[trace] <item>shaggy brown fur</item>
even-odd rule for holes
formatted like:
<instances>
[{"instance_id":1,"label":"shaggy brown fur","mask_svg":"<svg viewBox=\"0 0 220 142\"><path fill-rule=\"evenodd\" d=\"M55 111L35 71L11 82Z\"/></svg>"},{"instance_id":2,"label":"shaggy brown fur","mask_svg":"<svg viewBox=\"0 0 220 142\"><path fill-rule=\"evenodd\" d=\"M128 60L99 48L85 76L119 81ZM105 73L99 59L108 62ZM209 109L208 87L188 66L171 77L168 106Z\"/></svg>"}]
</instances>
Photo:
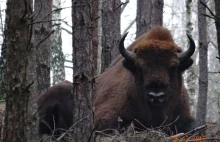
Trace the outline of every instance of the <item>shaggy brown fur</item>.
<instances>
[{"instance_id":1,"label":"shaggy brown fur","mask_svg":"<svg viewBox=\"0 0 220 142\"><path fill-rule=\"evenodd\" d=\"M123 57L119 55L107 70L96 79L96 89L97 91L94 102L95 106L95 124L98 129L106 129L110 128L119 129L128 125L133 121L137 127L142 127L135 119L139 121L146 127L154 127L163 126L175 122L173 125L164 130L168 133L172 132L176 133L176 127L179 132L185 132L193 128L194 124L194 121L190 115L188 96L187 91L184 86L182 76L182 72L192 64L192 60L190 59L180 63L177 53L181 52L181 50L174 42L170 32L166 29L160 27L156 27L146 34L137 39L134 43L129 46L129 50L136 53L136 56L133 63L126 61ZM38 104L39 115L41 119L39 126L39 134L52 134L52 131L56 129L67 129L72 125L73 115L73 103L72 92L73 84L67 81L63 81L50 88L41 94ZM156 106L152 103L149 103L149 99L146 94L150 91L156 92L160 91L166 92L167 102L161 106ZM56 131L55 134L60 135L61 131ZM118 122L119 117L124 121Z\"/></svg>"},{"instance_id":2,"label":"shaggy brown fur","mask_svg":"<svg viewBox=\"0 0 220 142\"><path fill-rule=\"evenodd\" d=\"M71 82L67 81L63 81L51 87L47 90L42 93L37 103L38 105L39 116L40 120L39 125L39 134L47 134L49 135L54 134L55 136L59 136L60 134L66 130L71 126L72 126L73 120L73 113L72 115L73 105L72 90L73 86Z\"/></svg>"},{"instance_id":3,"label":"shaggy brown fur","mask_svg":"<svg viewBox=\"0 0 220 142\"><path fill-rule=\"evenodd\" d=\"M168 30L161 27L156 27L151 29L148 33L141 36L132 44L127 49L136 53L135 62L131 66L131 63L127 63L121 55L115 59L110 67L96 79L97 85L96 87L97 93L94 101L95 105L95 118L96 126L101 130L110 128L119 129L119 124L118 120L119 116L124 122L120 122L120 127L126 126L133 121L138 128L141 125L134 120L136 119L141 122L146 127L153 127L164 126L173 122L177 119L175 123L165 130L168 134L170 129L175 134L177 127L178 132L185 132L193 128L194 124L194 121L190 114L189 104L187 91L184 86L182 76L182 72L192 64L192 60L190 58L181 66L177 54L182 51L174 42L172 36ZM152 90L163 90L163 85L169 98L169 102L162 107L153 107L148 103L149 98L146 98L144 88L146 85L147 91Z\"/></svg>"}]
</instances>

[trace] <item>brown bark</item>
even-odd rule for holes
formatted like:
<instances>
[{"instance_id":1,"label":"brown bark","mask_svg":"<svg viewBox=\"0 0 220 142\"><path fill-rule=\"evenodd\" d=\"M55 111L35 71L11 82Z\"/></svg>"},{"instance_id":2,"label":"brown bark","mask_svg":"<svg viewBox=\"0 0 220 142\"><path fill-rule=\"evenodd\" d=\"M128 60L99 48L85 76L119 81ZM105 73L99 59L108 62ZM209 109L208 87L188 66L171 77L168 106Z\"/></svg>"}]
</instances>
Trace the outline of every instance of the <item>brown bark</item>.
<instances>
[{"instance_id":1,"label":"brown bark","mask_svg":"<svg viewBox=\"0 0 220 142\"><path fill-rule=\"evenodd\" d=\"M162 26L163 24L163 10L164 0L137 0L137 14L136 21L137 25L136 38L143 34L144 33L146 33L152 26L156 26L157 25Z\"/></svg>"},{"instance_id":2,"label":"brown bark","mask_svg":"<svg viewBox=\"0 0 220 142\"><path fill-rule=\"evenodd\" d=\"M103 1L102 6L102 47L102 59L101 72L102 72L108 67L111 62L119 53L118 46L120 38L120 13L121 7L120 9L121 0L105 0L107 1Z\"/></svg>"},{"instance_id":3,"label":"brown bark","mask_svg":"<svg viewBox=\"0 0 220 142\"><path fill-rule=\"evenodd\" d=\"M93 106L92 102L94 93L94 63L97 61L94 61L93 48L93 41L92 37L94 28L92 18L93 13L92 4L90 0L73 0L72 3L72 21L73 25L72 29L73 33L73 45L72 43L73 49L73 81L74 85L73 92L74 104L74 108L73 112L74 116L73 122L75 125L73 129L73 134L74 142L81 142L88 141L91 135L93 128Z\"/></svg>"},{"instance_id":4,"label":"brown bark","mask_svg":"<svg viewBox=\"0 0 220 142\"><path fill-rule=\"evenodd\" d=\"M37 80L36 84L37 88L37 94L39 94L43 91L50 87L50 68L51 48L51 40L50 36L52 33L51 29L52 23L52 13L51 15L52 7L52 0L35 0L34 6L35 14L34 23L38 23L36 24L34 24L34 33L33 31L34 37L34 45L36 49L36 68Z\"/></svg>"},{"instance_id":5,"label":"brown bark","mask_svg":"<svg viewBox=\"0 0 220 142\"><path fill-rule=\"evenodd\" d=\"M28 58L30 47L30 39L29 35L30 31L30 20L29 18L32 13L31 6L31 0L25 0L25 4L23 0L8 0L7 3L7 12L6 12L8 19L6 19L7 26L5 34L6 58L6 74L5 78L6 84L6 95L7 93L6 102L6 110L3 141L6 142L16 142L20 141L24 142L27 141L27 136L26 132L27 124L27 115L28 101L30 94L29 87L29 83L27 79L27 74Z\"/></svg>"},{"instance_id":6,"label":"brown bark","mask_svg":"<svg viewBox=\"0 0 220 142\"><path fill-rule=\"evenodd\" d=\"M207 56L208 52L207 33L207 24L206 17L203 15L206 14L206 9L198 0L198 22L199 40L199 44L198 42L199 48L199 94L198 99L196 116L198 125L203 125L205 124L206 114L207 99L208 83L208 73ZM205 0L200 0L204 3L207 1Z\"/></svg>"}]
</instances>

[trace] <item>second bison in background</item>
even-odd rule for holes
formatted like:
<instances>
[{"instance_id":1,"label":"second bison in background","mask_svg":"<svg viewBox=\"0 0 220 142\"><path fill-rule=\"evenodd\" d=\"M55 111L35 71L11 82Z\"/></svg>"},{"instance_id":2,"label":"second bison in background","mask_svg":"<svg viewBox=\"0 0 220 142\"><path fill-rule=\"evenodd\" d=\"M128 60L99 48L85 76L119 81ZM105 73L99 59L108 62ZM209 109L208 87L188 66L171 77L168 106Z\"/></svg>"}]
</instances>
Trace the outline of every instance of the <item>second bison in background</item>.
<instances>
[{"instance_id":1,"label":"second bison in background","mask_svg":"<svg viewBox=\"0 0 220 142\"><path fill-rule=\"evenodd\" d=\"M39 125L39 132L41 136L46 135L53 135L54 137L58 137L64 132L70 128L73 124L73 112L72 114L73 108L73 98L72 93L73 85L71 82L67 81L62 81L51 87L46 90L40 94L40 97L37 102L38 108L38 115L40 120Z\"/></svg>"},{"instance_id":2,"label":"second bison in background","mask_svg":"<svg viewBox=\"0 0 220 142\"><path fill-rule=\"evenodd\" d=\"M112 128L113 129L119 129L128 126L133 122L137 128L151 128L169 126L162 129L169 134L173 133L186 132L194 128L194 121L190 114L189 101L186 88L184 87L182 73L191 66L193 62L191 58L195 50L195 45L193 40L189 36L190 46L184 53L174 42L171 34L167 29L160 27L156 27L151 29L148 33L143 35L132 44L126 50L124 46L125 34L120 42L119 49L121 54L113 61L111 66L103 73L96 78L96 94L94 102L95 106L95 127L100 130ZM63 81L45 91L41 96L38 102L39 115L42 121L40 123L40 134L52 134L53 129L58 129L61 131L56 131L59 136L63 129L68 129L73 123L73 103L72 90L73 86L71 82ZM118 118L122 118L122 122L118 122Z\"/></svg>"},{"instance_id":3,"label":"second bison in background","mask_svg":"<svg viewBox=\"0 0 220 142\"><path fill-rule=\"evenodd\" d=\"M119 56L106 71L97 78L97 93L95 97L95 119L96 125L100 130L112 128L118 130L118 126L123 127L128 126L133 121L136 127L141 128L151 128L160 127L169 134L171 133L186 132L194 128L195 121L193 119L190 114L190 108L188 94L183 82L182 73L192 65L193 61L190 57L192 56L195 50L195 45L193 40L188 36L190 44L190 47L184 52L176 45L169 30L161 27L154 27L147 33L138 38L135 42L128 47L128 51L124 48L124 42L126 35L123 36L119 46L120 54L123 56ZM118 118L122 118L122 122L118 122ZM170 126L164 128L162 126Z\"/></svg>"}]
</instances>

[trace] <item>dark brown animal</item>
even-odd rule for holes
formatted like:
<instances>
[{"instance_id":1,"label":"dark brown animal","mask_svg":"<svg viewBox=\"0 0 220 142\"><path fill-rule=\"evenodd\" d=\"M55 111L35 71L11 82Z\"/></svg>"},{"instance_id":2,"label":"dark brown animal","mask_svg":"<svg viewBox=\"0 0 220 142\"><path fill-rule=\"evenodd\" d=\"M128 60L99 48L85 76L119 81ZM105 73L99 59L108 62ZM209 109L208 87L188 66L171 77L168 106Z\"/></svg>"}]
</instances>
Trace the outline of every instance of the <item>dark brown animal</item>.
<instances>
[{"instance_id":1,"label":"dark brown animal","mask_svg":"<svg viewBox=\"0 0 220 142\"><path fill-rule=\"evenodd\" d=\"M190 44L190 48L184 52L175 44L171 35L168 30L160 27L156 27L136 40L136 41L128 47L129 51L126 50L123 43L126 36L125 34L120 42L119 49L121 54L104 73L98 76L96 88L97 92L94 102L95 106L95 124L98 129L104 129L111 128L118 129L120 123L120 127L124 127L128 125L133 121L136 126L141 128L142 125L149 128L153 127L164 126L174 123L168 127L173 132L185 132L191 130L194 126L194 121L190 114L187 90L185 88L183 83L182 74L185 70L191 66L193 62L191 57L195 49L195 45L192 39L189 36ZM62 130L67 129L72 125L73 116L72 112L73 108L73 103L72 92L73 84L67 81L63 81L55 85L42 93L38 102L38 106L39 116L41 119L39 126L39 133L51 135L53 130L56 130L54 134L58 136L63 132ZM118 122L119 116L122 120L122 122Z\"/></svg>"},{"instance_id":2,"label":"dark brown animal","mask_svg":"<svg viewBox=\"0 0 220 142\"><path fill-rule=\"evenodd\" d=\"M183 83L182 73L191 66L193 62L191 58L195 50L195 45L193 40L188 36L190 44L190 47L184 52L175 44L171 34L167 29L160 27L153 27L148 33L141 36L132 44L126 50L124 46L124 42L126 35L121 38L119 49L121 54L104 73L97 77L97 87L96 85L97 92L94 103L95 103L95 120L97 128L101 130L110 128L119 129L119 123L121 128L129 125L133 121L136 127L143 128L143 126L149 128L163 126L170 126L164 130L168 133L186 132L190 130L194 127L195 122L190 114L189 101L187 91ZM122 118L122 122L118 122L118 118Z\"/></svg>"},{"instance_id":3,"label":"dark brown animal","mask_svg":"<svg viewBox=\"0 0 220 142\"><path fill-rule=\"evenodd\" d=\"M37 103L38 107L38 114L40 119L39 126L39 134L42 135L49 135L53 134L56 137L60 136L61 133L65 132L66 129L67 131L71 125L72 127L73 121L73 117L72 113L73 107L73 101L72 92L73 86L71 82L67 81L63 81L51 87L47 90L45 91L41 94Z\"/></svg>"}]
</instances>

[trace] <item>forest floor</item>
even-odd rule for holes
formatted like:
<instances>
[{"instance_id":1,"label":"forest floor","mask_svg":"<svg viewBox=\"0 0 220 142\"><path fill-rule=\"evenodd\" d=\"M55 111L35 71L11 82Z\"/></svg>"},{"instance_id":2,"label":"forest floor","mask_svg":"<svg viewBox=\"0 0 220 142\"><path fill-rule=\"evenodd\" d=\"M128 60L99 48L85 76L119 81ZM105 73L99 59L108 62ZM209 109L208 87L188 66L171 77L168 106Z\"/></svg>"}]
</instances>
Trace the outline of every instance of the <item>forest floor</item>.
<instances>
[{"instance_id":1,"label":"forest floor","mask_svg":"<svg viewBox=\"0 0 220 142\"><path fill-rule=\"evenodd\" d=\"M213 141L220 142L220 129L216 123L207 123L206 136L207 139L213 142Z\"/></svg>"},{"instance_id":2,"label":"forest floor","mask_svg":"<svg viewBox=\"0 0 220 142\"><path fill-rule=\"evenodd\" d=\"M100 142L113 142L117 141L122 142L140 142L138 141L143 142L141 141L154 142L155 140L158 142L163 142L170 141L175 142L177 141L170 139L166 139L168 138L165 134L155 131L149 131L151 132L137 133L136 132L135 136L133 131L132 134L130 132L125 134L116 135L109 137L108 135L107 139L102 137L101 137L95 140L97 140ZM207 140L205 141L210 142L220 142L220 127L219 129L216 123L207 123L206 134L206 136L204 136ZM4 118L5 104L4 102L0 102L0 138L2 138L2 131L4 123Z\"/></svg>"}]
</instances>

